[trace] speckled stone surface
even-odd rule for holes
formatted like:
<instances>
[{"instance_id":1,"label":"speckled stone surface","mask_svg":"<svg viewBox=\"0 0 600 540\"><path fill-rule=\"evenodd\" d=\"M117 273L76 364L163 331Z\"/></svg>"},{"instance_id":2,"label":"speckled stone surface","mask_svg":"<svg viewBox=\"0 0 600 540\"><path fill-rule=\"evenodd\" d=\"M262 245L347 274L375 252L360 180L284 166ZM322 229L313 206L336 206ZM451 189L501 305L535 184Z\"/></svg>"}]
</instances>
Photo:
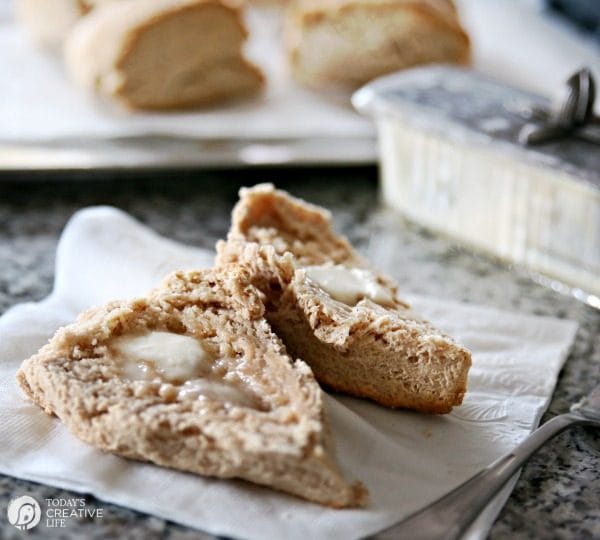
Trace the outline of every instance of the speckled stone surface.
<instances>
[{"instance_id":1,"label":"speckled stone surface","mask_svg":"<svg viewBox=\"0 0 600 540\"><path fill-rule=\"evenodd\" d=\"M94 204L111 204L128 212L161 234L191 245L211 247L228 229L229 213L239 186L269 180L297 195L332 209L337 228L345 233L364 254L377 258L377 265L399 280L403 290L517 311L573 319L581 324L576 343L563 371L545 420L562 412L600 380L600 312L534 283L524 272L508 268L492 260L471 253L413 226L378 206L376 170L369 168L346 170L270 170L176 173L138 177L71 177L67 180L33 182L26 178L0 178L0 314L16 303L41 299L51 291L55 247L64 224L77 209ZM576 428L564 433L544 448L528 463L513 493L491 531L490 539L600 539L600 433L591 429ZM180 539L209 538L196 531L86 496L87 508L103 508L103 519L69 519L66 529L38 527L25 534L10 526L5 515L9 499L27 493L42 501L47 498L68 498L80 495L0 475L0 538L94 539L99 538Z\"/></svg>"}]
</instances>

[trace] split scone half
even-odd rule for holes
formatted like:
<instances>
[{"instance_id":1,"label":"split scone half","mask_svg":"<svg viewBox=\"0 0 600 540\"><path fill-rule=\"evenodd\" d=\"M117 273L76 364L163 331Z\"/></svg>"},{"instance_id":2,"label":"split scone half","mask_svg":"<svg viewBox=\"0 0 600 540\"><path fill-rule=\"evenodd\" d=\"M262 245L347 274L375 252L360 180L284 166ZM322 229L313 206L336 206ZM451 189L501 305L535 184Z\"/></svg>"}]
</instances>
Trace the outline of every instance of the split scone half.
<instances>
[{"instance_id":1,"label":"split scone half","mask_svg":"<svg viewBox=\"0 0 600 540\"><path fill-rule=\"evenodd\" d=\"M263 87L264 77L261 71L243 56L242 47L247 37L247 31L242 18L242 2L237 0L120 0L111 2L103 2L76 24L65 43L65 62L72 79L81 86L100 95L116 99L132 109L174 109L207 105L226 100L255 94Z\"/></svg>"},{"instance_id":2,"label":"split scone half","mask_svg":"<svg viewBox=\"0 0 600 540\"><path fill-rule=\"evenodd\" d=\"M332 230L329 215L325 210L294 198L266 184L240 191L240 200L234 209L228 240L217 245L217 263L225 265L235 263L250 269L253 282L265 295L266 317L291 354L304 360L310 365L318 381L337 391L371 399L384 406L407 408L428 413L446 413L463 401L471 359L470 353L450 337L416 314L397 296L397 288L391 280L377 273L356 253L347 240Z\"/></svg>"},{"instance_id":3,"label":"split scone half","mask_svg":"<svg viewBox=\"0 0 600 540\"><path fill-rule=\"evenodd\" d=\"M292 73L297 81L308 86L339 86L356 87L381 75L420 64L435 63L467 64L470 60L470 41L460 23L452 0L297 0L288 10L284 26L286 46Z\"/></svg>"},{"instance_id":4,"label":"split scone half","mask_svg":"<svg viewBox=\"0 0 600 540\"><path fill-rule=\"evenodd\" d=\"M30 399L46 411L59 417L76 436L101 450L193 473L224 478L241 478L332 507L350 507L365 504L367 490L359 484L349 485L342 476L335 461L333 444L323 406L323 395L309 368L302 360L292 360L263 317L264 307L259 294L237 269L175 273L146 298L109 304L82 314L76 323L59 330L47 345L23 363L17 374L18 383Z\"/></svg>"}]
</instances>

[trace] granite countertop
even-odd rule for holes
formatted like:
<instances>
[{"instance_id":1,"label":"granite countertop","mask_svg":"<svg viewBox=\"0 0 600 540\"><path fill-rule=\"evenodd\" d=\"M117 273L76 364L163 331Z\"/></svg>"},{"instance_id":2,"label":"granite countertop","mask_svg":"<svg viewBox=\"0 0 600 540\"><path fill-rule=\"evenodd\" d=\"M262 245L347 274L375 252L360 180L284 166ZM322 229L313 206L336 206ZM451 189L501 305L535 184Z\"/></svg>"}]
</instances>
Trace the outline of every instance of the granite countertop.
<instances>
[{"instance_id":1,"label":"granite countertop","mask_svg":"<svg viewBox=\"0 0 600 540\"><path fill-rule=\"evenodd\" d=\"M580 327L574 348L560 376L557 389L544 420L565 411L600 379L600 312L533 282L527 274L457 247L449 241L430 234L379 207L375 168L351 169L312 169L166 173L135 177L70 176L68 180L0 178L0 314L16 303L41 299L51 291L55 248L63 226L76 209L94 204L111 204L123 209L165 236L196 246L211 247L228 229L229 213L239 187L267 179L294 194L331 209L337 226L366 256L385 252L384 268L398 280L403 290L523 312L578 320ZM514 491L491 531L492 540L531 538L600 538L600 433L591 429L575 428L558 436L527 464ZM173 539L209 538L196 531L86 496L88 508L103 508L103 520L71 519L67 528L38 528L27 532L31 537L59 539L92 538ZM25 536L6 521L6 508L10 498L27 493L39 499L78 497L73 493L0 475L0 537L10 539Z\"/></svg>"}]
</instances>

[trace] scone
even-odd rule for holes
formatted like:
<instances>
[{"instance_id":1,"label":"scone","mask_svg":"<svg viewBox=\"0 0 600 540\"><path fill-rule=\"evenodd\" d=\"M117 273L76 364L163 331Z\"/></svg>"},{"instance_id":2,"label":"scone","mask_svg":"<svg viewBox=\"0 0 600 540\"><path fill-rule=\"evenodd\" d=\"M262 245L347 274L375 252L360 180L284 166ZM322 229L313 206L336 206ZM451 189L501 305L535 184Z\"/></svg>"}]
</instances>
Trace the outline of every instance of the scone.
<instances>
[{"instance_id":1,"label":"scone","mask_svg":"<svg viewBox=\"0 0 600 540\"><path fill-rule=\"evenodd\" d=\"M53 49L59 49L71 29L78 20L97 6L111 2L118 2L124 0L15 0L15 9L17 17L37 44Z\"/></svg>"},{"instance_id":2,"label":"scone","mask_svg":"<svg viewBox=\"0 0 600 540\"><path fill-rule=\"evenodd\" d=\"M241 48L248 35L242 19L241 2L234 0L121 0L104 3L97 7L75 25L65 44L65 60L68 72L79 85L103 96L116 99L130 108L145 109L173 109L207 105L222 101L256 94L263 86L264 78L260 70L243 57Z\"/></svg>"},{"instance_id":3,"label":"scone","mask_svg":"<svg viewBox=\"0 0 600 540\"><path fill-rule=\"evenodd\" d=\"M287 12L285 24L285 41L292 73L297 81L308 86L333 86L356 87L381 75L420 64L435 63L466 64L470 59L470 49L469 40L458 19L452 0L297 0Z\"/></svg>"},{"instance_id":4,"label":"scone","mask_svg":"<svg viewBox=\"0 0 600 540\"><path fill-rule=\"evenodd\" d=\"M470 352L414 312L397 296L397 288L391 280L377 273L356 253L346 239L333 232L327 212L274 189L272 185L261 185L254 188L241 190L241 198L234 210L228 241L218 243L217 263L224 265L234 263L250 268L254 284L265 294L266 318L291 354L304 360L310 365L318 381L337 391L371 399L385 406L407 408L428 413L446 413L463 401L471 359Z\"/></svg>"},{"instance_id":5,"label":"scone","mask_svg":"<svg viewBox=\"0 0 600 540\"><path fill-rule=\"evenodd\" d=\"M237 268L173 274L146 298L109 304L82 314L77 322L58 331L48 344L21 365L16 379L29 398L48 413L58 416L77 437L101 450L186 471L223 478L235 477L281 490L318 503L334 507L356 506L365 503L366 491L360 484L349 485L343 478L335 462L333 444L324 413L322 393L308 366L300 360L292 360L263 317L264 307L258 293Z\"/></svg>"},{"instance_id":6,"label":"scone","mask_svg":"<svg viewBox=\"0 0 600 540\"><path fill-rule=\"evenodd\" d=\"M36 43L51 48L58 48L62 43L71 28L89 9L88 3L83 0L15 0L15 11L18 18Z\"/></svg>"}]
</instances>

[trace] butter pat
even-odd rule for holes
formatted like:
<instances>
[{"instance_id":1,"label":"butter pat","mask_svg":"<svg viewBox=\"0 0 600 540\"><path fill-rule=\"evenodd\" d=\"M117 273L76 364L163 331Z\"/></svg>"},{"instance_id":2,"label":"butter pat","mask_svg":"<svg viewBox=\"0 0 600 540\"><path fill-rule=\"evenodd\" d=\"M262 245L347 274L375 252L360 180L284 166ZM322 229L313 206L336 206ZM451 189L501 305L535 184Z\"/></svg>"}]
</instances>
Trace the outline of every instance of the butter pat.
<instances>
[{"instance_id":1,"label":"butter pat","mask_svg":"<svg viewBox=\"0 0 600 540\"><path fill-rule=\"evenodd\" d=\"M143 334L121 336L113 340L109 346L113 353L123 376L127 379L137 382L140 395L151 394L153 389L158 385L158 394L169 401L206 398L232 405L257 408L258 404L254 398L231 383L221 380L215 380L212 373L213 357L205 350L200 341L188 336L163 331L153 331Z\"/></svg>"},{"instance_id":2,"label":"butter pat","mask_svg":"<svg viewBox=\"0 0 600 540\"><path fill-rule=\"evenodd\" d=\"M154 331L140 335L122 336L115 339L111 342L111 348L117 353L122 371L126 377L135 380L148 380L157 376L170 382L183 381L196 378L210 372L212 360L208 352L203 348L198 340L188 336L168 332Z\"/></svg>"},{"instance_id":3,"label":"butter pat","mask_svg":"<svg viewBox=\"0 0 600 540\"><path fill-rule=\"evenodd\" d=\"M330 266L324 265L322 266L309 266L304 268L307 278L328 294L334 299L349 305L354 305L363 298L367 298L378 304L393 304L393 296L390 290L379 283L373 273L367 270L355 268L350 269L340 265Z\"/></svg>"}]
</instances>

